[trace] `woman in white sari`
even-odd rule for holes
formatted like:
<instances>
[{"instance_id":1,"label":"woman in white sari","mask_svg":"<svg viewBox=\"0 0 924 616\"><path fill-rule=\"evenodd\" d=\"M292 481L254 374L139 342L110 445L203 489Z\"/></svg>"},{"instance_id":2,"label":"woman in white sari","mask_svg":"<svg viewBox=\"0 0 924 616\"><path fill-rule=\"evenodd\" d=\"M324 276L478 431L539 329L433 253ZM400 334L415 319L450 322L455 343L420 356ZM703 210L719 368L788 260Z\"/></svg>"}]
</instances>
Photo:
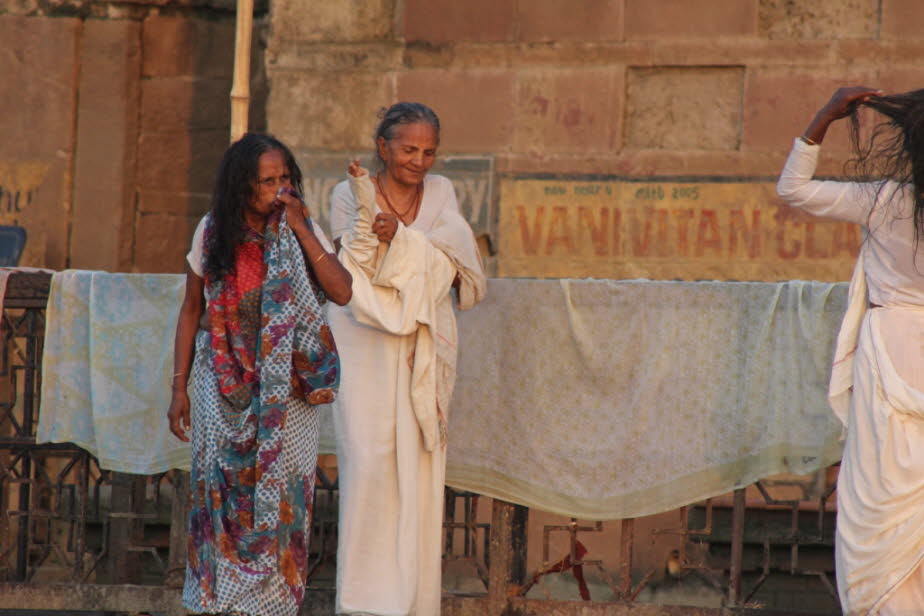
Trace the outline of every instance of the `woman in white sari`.
<instances>
[{"instance_id":1,"label":"woman in white sari","mask_svg":"<svg viewBox=\"0 0 924 616\"><path fill-rule=\"evenodd\" d=\"M796 142L779 180L778 193L789 204L816 215L854 222L865 227L865 238L851 285L848 311L838 339L829 394L832 407L847 428L838 485L838 511L836 541L836 568L841 605L846 614L924 614L924 347L924 259L918 250L924 230L924 90L889 96L869 87L851 87L838 90ZM853 163L861 182L813 181L820 145L831 122L851 116L855 144L859 144L855 109L862 104L883 115L868 149L859 147Z\"/></svg>"},{"instance_id":2,"label":"woman in white sari","mask_svg":"<svg viewBox=\"0 0 924 616\"><path fill-rule=\"evenodd\" d=\"M444 176L428 175L439 143L439 122L432 110L418 103L398 103L386 111L376 133L376 148L383 170L373 177L351 164L351 180L334 187L331 199L331 229L343 263L354 275L354 296L349 306L332 308L328 317L345 367L335 413L340 494L340 502L336 613L340 614L407 615L431 616L439 613L441 590L441 529L443 513L446 437L456 357L456 330L451 291L455 287L459 309L470 309L484 296L485 280L479 253L472 231L459 213L453 186Z\"/></svg>"}]
</instances>

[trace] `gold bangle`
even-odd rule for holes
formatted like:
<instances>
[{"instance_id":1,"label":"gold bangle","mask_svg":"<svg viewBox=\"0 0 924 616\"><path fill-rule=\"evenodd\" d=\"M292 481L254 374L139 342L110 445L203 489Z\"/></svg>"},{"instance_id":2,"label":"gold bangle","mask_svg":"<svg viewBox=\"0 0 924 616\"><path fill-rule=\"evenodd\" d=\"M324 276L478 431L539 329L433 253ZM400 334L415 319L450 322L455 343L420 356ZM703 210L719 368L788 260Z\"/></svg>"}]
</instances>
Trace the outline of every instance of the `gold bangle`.
<instances>
[{"instance_id":1,"label":"gold bangle","mask_svg":"<svg viewBox=\"0 0 924 616\"><path fill-rule=\"evenodd\" d=\"M314 260L314 264L317 265L322 260L329 255L328 254L325 250L319 257Z\"/></svg>"},{"instance_id":2,"label":"gold bangle","mask_svg":"<svg viewBox=\"0 0 924 616\"><path fill-rule=\"evenodd\" d=\"M809 145L814 146L818 146L819 144L810 138L804 135L800 136L800 138L803 142Z\"/></svg>"},{"instance_id":3,"label":"gold bangle","mask_svg":"<svg viewBox=\"0 0 924 616\"><path fill-rule=\"evenodd\" d=\"M185 373L183 372L178 372L174 374L173 374L172 378L174 379L178 376L185 375Z\"/></svg>"}]
</instances>

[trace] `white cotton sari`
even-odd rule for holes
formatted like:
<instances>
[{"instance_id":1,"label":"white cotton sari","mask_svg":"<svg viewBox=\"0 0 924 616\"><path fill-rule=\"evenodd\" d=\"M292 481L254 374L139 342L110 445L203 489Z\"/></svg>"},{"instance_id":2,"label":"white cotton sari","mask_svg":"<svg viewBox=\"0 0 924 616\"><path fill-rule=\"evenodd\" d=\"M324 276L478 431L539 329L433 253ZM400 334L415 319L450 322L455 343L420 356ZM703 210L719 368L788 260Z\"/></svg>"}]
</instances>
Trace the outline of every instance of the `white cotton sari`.
<instances>
[{"instance_id":1,"label":"white cotton sari","mask_svg":"<svg viewBox=\"0 0 924 616\"><path fill-rule=\"evenodd\" d=\"M408 615L438 615L441 595L441 546L445 469L445 442L456 357L456 327L450 290L455 275L460 275L460 308L469 308L482 298L486 282L472 232L459 213L451 183L441 176L427 176L419 217L408 228L401 225L390 245L379 244L368 228L377 208L369 179L353 185L366 205L363 209L347 183L336 186L332 198L332 229L343 242L340 257L354 278L353 297L348 307L331 307L329 318L343 364L340 395L334 407L340 489L340 506L336 612L341 614Z\"/></svg>"},{"instance_id":2,"label":"white cotton sari","mask_svg":"<svg viewBox=\"0 0 924 616\"><path fill-rule=\"evenodd\" d=\"M895 183L865 184L812 180L819 149L797 140L779 181L778 192L788 203L816 215L851 221L863 225L868 230L851 283L848 309L839 334L829 390L831 405L847 432L837 489L838 509L835 558L840 599L845 614L893 616L924 613L924 427L924 256L915 243L910 191Z\"/></svg>"}]
</instances>

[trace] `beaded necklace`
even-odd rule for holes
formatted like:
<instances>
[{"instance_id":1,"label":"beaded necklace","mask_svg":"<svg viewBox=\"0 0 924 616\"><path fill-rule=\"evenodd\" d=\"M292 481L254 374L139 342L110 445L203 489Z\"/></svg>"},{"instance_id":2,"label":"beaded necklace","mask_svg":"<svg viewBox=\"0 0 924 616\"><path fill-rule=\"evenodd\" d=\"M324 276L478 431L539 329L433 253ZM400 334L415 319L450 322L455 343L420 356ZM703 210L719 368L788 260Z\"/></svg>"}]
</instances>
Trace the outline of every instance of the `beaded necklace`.
<instances>
[{"instance_id":1,"label":"beaded necklace","mask_svg":"<svg viewBox=\"0 0 924 616\"><path fill-rule=\"evenodd\" d=\"M394 206L385 190L381 180L381 175L377 174L375 177L377 187L385 200L387 207L407 226L416 218L422 199L421 186L419 183L416 187L415 194L410 203L404 212L399 212L398 209ZM411 213L410 222L404 218Z\"/></svg>"}]
</instances>

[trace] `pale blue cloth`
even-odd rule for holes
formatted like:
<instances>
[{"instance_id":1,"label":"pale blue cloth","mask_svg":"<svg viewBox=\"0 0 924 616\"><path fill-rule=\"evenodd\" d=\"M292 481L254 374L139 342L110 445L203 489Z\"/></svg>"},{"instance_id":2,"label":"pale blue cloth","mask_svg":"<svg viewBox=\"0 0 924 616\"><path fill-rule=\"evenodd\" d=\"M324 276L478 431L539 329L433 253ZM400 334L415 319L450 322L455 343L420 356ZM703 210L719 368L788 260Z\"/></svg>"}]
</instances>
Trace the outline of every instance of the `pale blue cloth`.
<instances>
[{"instance_id":1,"label":"pale blue cloth","mask_svg":"<svg viewBox=\"0 0 924 616\"><path fill-rule=\"evenodd\" d=\"M174 335L186 277L179 275L125 274L69 270L53 275L48 303L43 360L43 374L37 442L73 442L96 456L102 468L131 473L150 474L177 468L189 469L189 446L170 434L166 417L170 402Z\"/></svg>"},{"instance_id":2,"label":"pale blue cloth","mask_svg":"<svg viewBox=\"0 0 924 616\"><path fill-rule=\"evenodd\" d=\"M847 285L797 281L774 283L519 280L493 279L485 303L460 316L459 374L449 421L447 484L543 509L588 519L633 517L670 509L780 473L807 473L838 460L840 425L827 405L826 392L834 341L844 310ZM48 309L38 441L73 442L97 456L103 468L145 474L189 466L189 448L170 434L165 416L170 402L173 340L185 277L176 275L135 275L69 271L54 275ZM320 454L335 451L329 407L320 407Z\"/></svg>"},{"instance_id":3,"label":"pale blue cloth","mask_svg":"<svg viewBox=\"0 0 924 616\"><path fill-rule=\"evenodd\" d=\"M128 473L151 474L175 468L190 470L190 447L171 434L166 416L170 404L174 340L178 315L184 292L185 275L159 274L116 274L94 271L70 270L53 274L48 304L43 359L43 373L37 442L72 442L96 456L102 468ZM323 406L321 414L320 453L335 453L335 443L330 407Z\"/></svg>"}]
</instances>

